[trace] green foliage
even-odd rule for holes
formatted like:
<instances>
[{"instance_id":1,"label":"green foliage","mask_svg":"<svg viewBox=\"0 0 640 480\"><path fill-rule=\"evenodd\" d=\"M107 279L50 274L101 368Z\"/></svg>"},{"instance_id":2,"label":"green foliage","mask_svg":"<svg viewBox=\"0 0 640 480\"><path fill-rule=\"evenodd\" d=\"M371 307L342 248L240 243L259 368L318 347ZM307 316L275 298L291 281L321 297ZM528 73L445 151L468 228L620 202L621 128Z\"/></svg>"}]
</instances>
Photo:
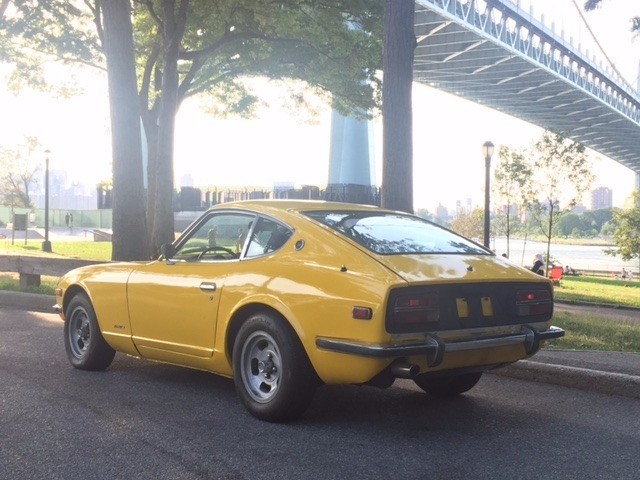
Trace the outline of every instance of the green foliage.
<instances>
[{"instance_id":1,"label":"green foliage","mask_svg":"<svg viewBox=\"0 0 640 480\"><path fill-rule=\"evenodd\" d=\"M40 159L36 158L36 154L41 154L41 145L39 141L36 137L26 137L21 145L14 148L0 147L0 202L6 205L10 205L18 207L31 208L32 206L29 190L35 182L34 178L40 170Z\"/></svg>"},{"instance_id":2,"label":"green foliage","mask_svg":"<svg viewBox=\"0 0 640 480\"><path fill-rule=\"evenodd\" d=\"M577 238L592 238L598 235L609 236L613 235L612 222L615 209L602 209L594 211L588 211L581 214L577 214L569 212L560 217L554 228L554 234L566 238L570 237Z\"/></svg>"},{"instance_id":3,"label":"green foliage","mask_svg":"<svg viewBox=\"0 0 640 480\"><path fill-rule=\"evenodd\" d=\"M19 279L17 274L0 274L0 290L9 291L22 291L32 293L47 295L54 295L54 294L58 279L55 277L41 277L41 285L37 287L33 286L26 287L24 289L20 287Z\"/></svg>"},{"instance_id":4,"label":"green foliage","mask_svg":"<svg viewBox=\"0 0 640 480\"><path fill-rule=\"evenodd\" d=\"M603 305L612 305L624 307L631 307L640 308L640 281L636 280L629 281L581 276L577 277L565 276L561 282L561 286L555 288L554 296L557 300L573 302L584 302Z\"/></svg>"},{"instance_id":5,"label":"green foliage","mask_svg":"<svg viewBox=\"0 0 640 480\"><path fill-rule=\"evenodd\" d=\"M53 254L65 257L101 261L108 262L111 258L112 243L108 242L78 241L70 241L68 242L53 242L52 245ZM6 243L2 248L14 254L19 254L38 255L42 254L42 240L29 240L25 246L24 241L18 241L13 245Z\"/></svg>"},{"instance_id":6,"label":"green foliage","mask_svg":"<svg viewBox=\"0 0 640 480\"><path fill-rule=\"evenodd\" d=\"M451 230L452 230L460 235L473 239L474 238L478 239L483 237L484 227L484 212L481 208L476 208L470 212L461 212L451 223Z\"/></svg>"},{"instance_id":7,"label":"green foliage","mask_svg":"<svg viewBox=\"0 0 640 480\"><path fill-rule=\"evenodd\" d=\"M56 61L81 63L87 65L97 66L103 64L99 48L99 44L91 16L80 2L64 0L1 0L0 5L0 61L11 63L14 68L7 80L7 85L15 90L28 86L42 90L52 90L56 88L58 94L67 95L70 91L69 85L55 86L49 83L45 70L46 63L52 60Z\"/></svg>"},{"instance_id":8,"label":"green foliage","mask_svg":"<svg viewBox=\"0 0 640 480\"><path fill-rule=\"evenodd\" d=\"M554 227L563 215L568 213L577 203L581 197L590 187L594 177L583 145L570 140L562 134L545 131L540 139L535 145L535 159L533 167L534 175L532 179L533 190L532 201L534 220L547 240L546 264L548 265L551 240L554 234Z\"/></svg>"},{"instance_id":9,"label":"green foliage","mask_svg":"<svg viewBox=\"0 0 640 480\"><path fill-rule=\"evenodd\" d=\"M560 327L567 332L565 337L544 343L546 347L566 349L635 352L640 352L640 326L636 323L626 323L622 321L613 321L604 314L581 315L565 312L554 314L553 324Z\"/></svg>"},{"instance_id":10,"label":"green foliage","mask_svg":"<svg viewBox=\"0 0 640 480\"><path fill-rule=\"evenodd\" d=\"M260 0L222 0L214 2L200 0L190 2L185 15L184 35L173 38L180 46L178 67L179 81L179 102L190 96L205 94L210 111L223 115L231 113L249 114L260 101L245 80L250 77L263 77L277 80L296 79L304 81L310 88L330 92L334 106L346 113L364 112L379 104L379 78L375 75L381 66L382 46L382 2L371 0L350 1L336 0L321 2L294 0L279 2L277 6ZM134 23L140 91L151 113L163 92L159 88L165 67L162 52L166 46L165 31L167 10L157 2L134 2ZM182 2L175 1L172 12L176 13Z\"/></svg>"},{"instance_id":11,"label":"green foliage","mask_svg":"<svg viewBox=\"0 0 640 480\"><path fill-rule=\"evenodd\" d=\"M429 221L434 221L434 216L426 209L419 209L414 213L419 217Z\"/></svg>"},{"instance_id":12,"label":"green foliage","mask_svg":"<svg viewBox=\"0 0 640 480\"><path fill-rule=\"evenodd\" d=\"M506 146L501 146L499 150L499 163L495 169L493 186L504 207L496 217L494 224L498 233L503 233L507 239L507 255L510 254L509 240L511 236L513 225L518 223L519 218L530 202L530 180L532 176L531 166L527 160L527 153L521 149L516 150Z\"/></svg>"},{"instance_id":13,"label":"green foliage","mask_svg":"<svg viewBox=\"0 0 640 480\"><path fill-rule=\"evenodd\" d=\"M640 190L636 190L633 194L629 206L616 212L614 219L617 226L614 232L614 241L618 247L618 251L608 251L607 253L618 255L625 260L630 260L636 258L640 258Z\"/></svg>"}]
</instances>

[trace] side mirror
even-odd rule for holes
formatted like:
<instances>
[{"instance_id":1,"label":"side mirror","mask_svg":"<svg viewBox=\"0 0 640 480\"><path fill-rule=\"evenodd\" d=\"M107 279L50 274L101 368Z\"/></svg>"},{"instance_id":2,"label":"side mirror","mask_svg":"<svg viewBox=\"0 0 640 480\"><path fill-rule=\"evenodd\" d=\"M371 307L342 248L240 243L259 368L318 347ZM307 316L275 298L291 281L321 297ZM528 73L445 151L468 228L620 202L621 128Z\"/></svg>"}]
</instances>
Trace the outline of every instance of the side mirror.
<instances>
[{"instance_id":1,"label":"side mirror","mask_svg":"<svg viewBox=\"0 0 640 480\"><path fill-rule=\"evenodd\" d=\"M176 250L173 244L167 243L168 244L163 244L161 247L161 253L162 257L166 260L170 260L175 254Z\"/></svg>"}]
</instances>

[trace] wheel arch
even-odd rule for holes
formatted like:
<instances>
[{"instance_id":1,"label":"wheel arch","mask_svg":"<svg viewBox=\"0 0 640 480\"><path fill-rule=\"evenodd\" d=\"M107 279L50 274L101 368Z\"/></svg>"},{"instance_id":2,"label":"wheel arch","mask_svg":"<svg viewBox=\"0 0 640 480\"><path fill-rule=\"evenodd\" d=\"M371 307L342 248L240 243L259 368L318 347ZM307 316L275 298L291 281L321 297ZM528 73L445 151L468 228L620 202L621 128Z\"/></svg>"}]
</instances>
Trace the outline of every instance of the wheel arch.
<instances>
[{"instance_id":1,"label":"wheel arch","mask_svg":"<svg viewBox=\"0 0 640 480\"><path fill-rule=\"evenodd\" d=\"M66 290L64 294L63 301L62 310L66 317L66 311L70 301L78 294L84 294L89 300L91 303L91 299L86 289L81 286L77 284L74 284L69 286Z\"/></svg>"},{"instance_id":2,"label":"wheel arch","mask_svg":"<svg viewBox=\"0 0 640 480\"><path fill-rule=\"evenodd\" d=\"M253 302L244 305L234 312L227 326L225 340L225 353L230 366L233 362L233 348L239 331L243 323L254 314L261 312L269 313L281 319L283 324L295 338L302 348L315 375L319 378L311 360L310 356L305 347L296 329L285 315L272 306L259 302Z\"/></svg>"}]
</instances>

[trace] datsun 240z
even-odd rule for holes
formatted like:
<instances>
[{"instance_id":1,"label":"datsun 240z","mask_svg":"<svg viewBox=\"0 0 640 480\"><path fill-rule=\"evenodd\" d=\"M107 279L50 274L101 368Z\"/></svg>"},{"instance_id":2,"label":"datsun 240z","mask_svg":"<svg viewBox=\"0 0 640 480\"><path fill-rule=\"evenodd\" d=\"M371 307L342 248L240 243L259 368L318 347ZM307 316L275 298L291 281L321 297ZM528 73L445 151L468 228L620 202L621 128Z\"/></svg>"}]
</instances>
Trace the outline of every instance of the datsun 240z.
<instances>
[{"instance_id":1,"label":"datsun 240z","mask_svg":"<svg viewBox=\"0 0 640 480\"><path fill-rule=\"evenodd\" d=\"M219 205L208 210L154 261L96 265L73 270L62 278L57 289L57 308L64 321L64 342L71 365L83 370L104 370L111 364L116 351L138 357L207 371L232 378L243 405L255 416L268 422L296 419L307 409L318 385L365 384L388 388L396 378L410 378L429 395L446 396L465 393L479 381L483 372L532 356L544 340L561 337L565 331L550 325L553 309L552 283L469 240L415 216L361 205L296 201L251 201Z\"/></svg>"}]
</instances>

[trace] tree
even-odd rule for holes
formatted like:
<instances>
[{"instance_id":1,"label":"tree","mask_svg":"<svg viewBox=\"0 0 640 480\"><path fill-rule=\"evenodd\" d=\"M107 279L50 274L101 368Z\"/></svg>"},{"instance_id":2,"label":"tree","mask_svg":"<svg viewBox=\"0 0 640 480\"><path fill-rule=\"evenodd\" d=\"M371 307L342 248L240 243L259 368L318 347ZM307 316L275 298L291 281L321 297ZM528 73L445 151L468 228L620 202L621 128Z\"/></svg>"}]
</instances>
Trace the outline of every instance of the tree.
<instances>
[{"instance_id":1,"label":"tree","mask_svg":"<svg viewBox=\"0 0 640 480\"><path fill-rule=\"evenodd\" d=\"M626 208L618 210L615 214L613 220L617 226L614 232L614 240L619 250L608 250L607 253L613 255L618 255L624 260L640 259L640 190L634 190L632 197Z\"/></svg>"},{"instance_id":2,"label":"tree","mask_svg":"<svg viewBox=\"0 0 640 480\"><path fill-rule=\"evenodd\" d=\"M172 199L173 195L173 136L176 111L185 99L197 95L207 96L218 112L250 114L259 99L250 93L244 80L255 76L275 79L297 79L307 82L309 88L330 93L332 105L345 113L369 111L380 103L378 73L381 63L382 4L377 0L328 0L321 2L306 0L286 0L275 4L258 0L220 0L213 2L202 0L139 0L134 3L133 19L140 106L148 146L148 224L153 242L152 251L156 255L161 244L174 239ZM78 10L76 20L62 14L77 3L61 0L27 0L15 3L29 5L36 12L40 4L46 5L51 13L42 16L47 28L64 32L68 25L70 30L83 20L88 10ZM103 0L84 0L92 15L94 31L84 43L80 41L85 30L78 29L73 45L103 46ZM75 58L83 63L101 64L100 48L96 48L98 58L91 57L94 49L88 48ZM26 17L31 8L25 7L21 14ZM21 27L31 29L31 23L23 23ZM65 61L75 57L68 52ZM120 215L132 211L120 209ZM41 44L49 46L44 38ZM114 191L118 183L114 178Z\"/></svg>"},{"instance_id":3,"label":"tree","mask_svg":"<svg viewBox=\"0 0 640 480\"><path fill-rule=\"evenodd\" d=\"M428 221L434 222L435 220L434 216L426 209L418 209L415 213L418 217L422 218Z\"/></svg>"},{"instance_id":4,"label":"tree","mask_svg":"<svg viewBox=\"0 0 640 480\"><path fill-rule=\"evenodd\" d=\"M30 188L35 182L34 178L40 170L38 160L34 160L34 156L41 151L41 146L39 140L35 137L26 137L24 144L15 149L7 148L0 149L0 171L2 171L0 182L2 199L2 203L20 207L30 208L34 207L30 196Z\"/></svg>"},{"instance_id":5,"label":"tree","mask_svg":"<svg viewBox=\"0 0 640 480\"><path fill-rule=\"evenodd\" d=\"M117 260L137 260L149 258L146 239L140 137L135 64L132 45L129 1L116 0L104 2L104 19L100 1L93 2L94 10L90 13L78 3L65 0L3 0L0 9L0 54L2 59L12 62L15 68L10 80L21 86L28 85L45 91L54 88L46 82L46 72L42 65L51 60L84 64L104 69L104 59L101 52L104 39L105 54L112 71L108 72L109 79L113 144L114 189L113 240L112 259ZM130 76L128 92L125 73L128 67ZM67 88L63 85L57 89L63 91Z\"/></svg>"},{"instance_id":6,"label":"tree","mask_svg":"<svg viewBox=\"0 0 640 480\"><path fill-rule=\"evenodd\" d=\"M103 40L107 66L111 120L113 171L113 220L112 259L117 260L139 260L149 258L148 240L145 222L145 200L143 190L143 182L140 117L138 102L130 0L110 0L103 3Z\"/></svg>"},{"instance_id":7,"label":"tree","mask_svg":"<svg viewBox=\"0 0 640 480\"><path fill-rule=\"evenodd\" d=\"M383 207L413 213L413 163L412 140L412 104L413 56L416 43L414 32L414 13L415 5L413 0L386 0L384 13L383 84L383 176L381 195L381 203Z\"/></svg>"},{"instance_id":8,"label":"tree","mask_svg":"<svg viewBox=\"0 0 640 480\"><path fill-rule=\"evenodd\" d=\"M68 95L70 89L68 84L56 85L49 83L44 66L52 60L66 63L71 62L97 66L101 64L101 56L97 37L92 29L92 20L79 2L64 0L0 0L0 61L10 63L14 68L7 80L7 85L15 90L28 86L41 90L55 91L60 94Z\"/></svg>"},{"instance_id":9,"label":"tree","mask_svg":"<svg viewBox=\"0 0 640 480\"><path fill-rule=\"evenodd\" d=\"M506 235L507 245L506 255L510 256L510 239L513 223L517 222L531 201L530 196L530 182L532 171L525 151L515 149L505 146L501 146L498 155L500 160L494 172L494 189L502 200L504 208L504 214L499 217L504 219L502 231ZM513 215L514 209L518 214Z\"/></svg>"},{"instance_id":10,"label":"tree","mask_svg":"<svg viewBox=\"0 0 640 480\"><path fill-rule=\"evenodd\" d=\"M600 6L603 0L587 0L584 5L585 11L590 11L594 10ZM636 17L631 18L632 25L631 31L640 31L640 17Z\"/></svg>"},{"instance_id":11,"label":"tree","mask_svg":"<svg viewBox=\"0 0 640 480\"><path fill-rule=\"evenodd\" d=\"M545 131L540 139L535 145L535 156L533 175L531 180L534 187L534 194L532 203L534 220L547 240L546 264L548 268L550 257L550 247L554 232L554 227L561 217L570 211L578 202L582 196L589 188L594 178L586 155L584 146L568 139L562 134Z\"/></svg>"},{"instance_id":12,"label":"tree","mask_svg":"<svg viewBox=\"0 0 640 480\"><path fill-rule=\"evenodd\" d=\"M379 79L375 76L381 64L381 4L376 0L332 0L321 2L294 0L278 2L277 6L258 0L227 0L214 2L179 0L135 2L134 21L136 36L141 110L149 151L148 180L148 224L151 231L152 251L157 252L161 244L174 239L172 198L174 123L177 111L185 98L205 94L218 112L250 114L259 99L249 91L245 79L252 77L302 80L312 89L330 93L332 105L345 113L369 111L378 104Z\"/></svg>"},{"instance_id":13,"label":"tree","mask_svg":"<svg viewBox=\"0 0 640 480\"><path fill-rule=\"evenodd\" d=\"M559 234L566 238L578 232L583 232L583 223L580 215L571 212L570 211L558 220L557 225L557 230Z\"/></svg>"},{"instance_id":14,"label":"tree","mask_svg":"<svg viewBox=\"0 0 640 480\"><path fill-rule=\"evenodd\" d=\"M481 238L483 236L484 226L484 211L477 207L470 212L461 212L451 221L451 230L459 234L468 238L477 239Z\"/></svg>"}]
</instances>

